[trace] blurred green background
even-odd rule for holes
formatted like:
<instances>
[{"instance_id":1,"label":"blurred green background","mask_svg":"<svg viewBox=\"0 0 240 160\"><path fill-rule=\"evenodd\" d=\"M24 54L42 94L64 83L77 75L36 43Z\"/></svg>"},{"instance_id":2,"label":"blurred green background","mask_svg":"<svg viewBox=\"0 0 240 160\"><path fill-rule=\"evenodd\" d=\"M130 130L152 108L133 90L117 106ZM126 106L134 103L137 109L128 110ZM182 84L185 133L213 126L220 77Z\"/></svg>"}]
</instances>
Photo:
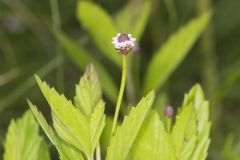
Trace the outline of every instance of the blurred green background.
<instances>
[{"instance_id":1,"label":"blurred green background","mask_svg":"<svg viewBox=\"0 0 240 160\"><path fill-rule=\"evenodd\" d=\"M160 107L169 104L176 108L181 104L184 94L196 83L200 83L203 87L207 97L210 101L211 105L212 132L211 137L212 139L208 159L218 160L223 159L229 160L234 159L240 159L240 96L239 92L240 86L240 0L234 0L180 0L133 0L129 1L123 0L91 0L97 5L104 9L121 28L131 26L135 19L143 17L137 32L141 35L138 39L139 49L133 53L135 61L131 64L132 70L127 88L125 100L131 104L136 103L140 97L139 91L142 87L146 69L153 55L169 37L190 20L209 8L213 9L213 17L209 24L188 54L175 69L173 73L166 79L158 91ZM88 27L90 22L86 24L82 23L84 17L77 18L76 14L77 6L77 0L64 1L50 0L35 1L31 0L0 0L0 7L0 126L0 151L2 155L6 129L11 119L18 117L28 108L26 98L31 98L41 109L46 115L49 110L45 101L34 81L33 74L37 73L52 85L69 97L73 97L75 91L74 87L83 72L84 66L92 59L82 56L81 52L96 58L95 63L105 67L117 87L119 85L121 72L116 65L103 54L105 43L111 43L111 39L100 39L96 42L94 35ZM89 15L95 16L95 30L100 31L99 36L111 34L111 30L104 25L104 23L93 10L89 9ZM112 99L108 96L104 97L108 103L108 112L110 116L114 109L114 95ZM107 81L102 82L108 84L111 88L111 83ZM133 19L124 20L127 16ZM161 67L158 74L161 75Z\"/></svg>"}]
</instances>

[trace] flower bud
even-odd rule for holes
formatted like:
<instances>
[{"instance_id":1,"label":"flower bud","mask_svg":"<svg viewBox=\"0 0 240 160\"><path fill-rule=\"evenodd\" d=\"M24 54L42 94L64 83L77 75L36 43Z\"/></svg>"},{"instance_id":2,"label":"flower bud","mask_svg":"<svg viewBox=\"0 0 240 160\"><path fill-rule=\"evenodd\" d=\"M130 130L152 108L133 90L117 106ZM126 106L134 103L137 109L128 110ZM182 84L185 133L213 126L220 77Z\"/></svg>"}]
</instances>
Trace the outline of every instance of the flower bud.
<instances>
[{"instance_id":1,"label":"flower bud","mask_svg":"<svg viewBox=\"0 0 240 160\"><path fill-rule=\"evenodd\" d=\"M174 115L174 111L172 107L171 106L167 106L164 111L164 115L168 118L172 118Z\"/></svg>"},{"instance_id":2,"label":"flower bud","mask_svg":"<svg viewBox=\"0 0 240 160\"><path fill-rule=\"evenodd\" d=\"M125 55L129 53L135 45L135 43L133 43L137 40L134 38L133 38L131 34L126 34L118 33L117 36L112 38L113 39L112 43L114 44L115 48L119 53L124 54L125 54Z\"/></svg>"}]
</instances>

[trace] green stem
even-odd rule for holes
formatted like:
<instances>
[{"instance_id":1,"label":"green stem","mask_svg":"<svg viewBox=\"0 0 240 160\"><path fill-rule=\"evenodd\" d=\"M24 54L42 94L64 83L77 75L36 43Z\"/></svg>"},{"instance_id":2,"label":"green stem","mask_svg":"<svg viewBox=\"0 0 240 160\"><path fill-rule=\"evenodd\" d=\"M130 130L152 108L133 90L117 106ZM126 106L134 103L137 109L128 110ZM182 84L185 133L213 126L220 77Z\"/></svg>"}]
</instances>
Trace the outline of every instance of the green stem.
<instances>
[{"instance_id":1,"label":"green stem","mask_svg":"<svg viewBox=\"0 0 240 160\"><path fill-rule=\"evenodd\" d=\"M167 118L167 132L170 133L171 129L172 118Z\"/></svg>"},{"instance_id":2,"label":"green stem","mask_svg":"<svg viewBox=\"0 0 240 160\"><path fill-rule=\"evenodd\" d=\"M122 54L121 57L122 55L122 77L121 82L120 89L117 102L116 109L115 111L113 124L111 133L113 136L116 128L116 127L119 113L122 100L125 86L126 82L127 72L127 56Z\"/></svg>"},{"instance_id":3,"label":"green stem","mask_svg":"<svg viewBox=\"0 0 240 160\"><path fill-rule=\"evenodd\" d=\"M97 145L96 154L96 160L101 160L101 153L100 144Z\"/></svg>"}]
</instances>

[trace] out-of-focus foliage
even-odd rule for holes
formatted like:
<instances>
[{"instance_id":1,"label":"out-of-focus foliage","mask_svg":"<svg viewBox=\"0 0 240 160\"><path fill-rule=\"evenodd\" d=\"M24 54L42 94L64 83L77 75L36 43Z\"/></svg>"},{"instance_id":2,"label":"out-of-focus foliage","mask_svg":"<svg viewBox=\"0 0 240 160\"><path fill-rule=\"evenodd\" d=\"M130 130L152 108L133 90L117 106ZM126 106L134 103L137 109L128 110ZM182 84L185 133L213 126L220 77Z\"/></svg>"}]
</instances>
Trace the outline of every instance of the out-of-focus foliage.
<instances>
[{"instance_id":1,"label":"out-of-focus foliage","mask_svg":"<svg viewBox=\"0 0 240 160\"><path fill-rule=\"evenodd\" d=\"M146 76L144 86L144 92L154 88L157 89L163 84L173 71L179 64L183 59L189 51L196 40L202 32L206 27L208 23L211 16L211 12L210 11L205 13L200 17L199 18L194 20L185 26L179 31L171 36L168 42L165 43L160 50L155 53L151 60L145 76ZM159 68L163 68L161 70L161 74L159 74Z\"/></svg>"}]
</instances>

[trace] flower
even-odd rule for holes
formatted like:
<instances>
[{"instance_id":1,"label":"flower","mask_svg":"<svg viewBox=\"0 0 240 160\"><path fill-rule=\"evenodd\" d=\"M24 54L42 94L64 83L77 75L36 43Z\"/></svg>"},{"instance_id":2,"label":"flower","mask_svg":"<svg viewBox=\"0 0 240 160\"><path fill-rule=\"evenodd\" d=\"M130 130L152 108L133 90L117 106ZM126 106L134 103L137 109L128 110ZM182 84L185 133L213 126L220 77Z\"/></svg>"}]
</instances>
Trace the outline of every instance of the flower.
<instances>
[{"instance_id":1,"label":"flower","mask_svg":"<svg viewBox=\"0 0 240 160\"><path fill-rule=\"evenodd\" d=\"M126 54L129 52L130 52L135 45L135 43L133 43L137 40L134 38L133 38L131 34L126 34L118 33L117 36L112 38L113 41L111 42L114 44L115 48L119 53L127 55Z\"/></svg>"},{"instance_id":2,"label":"flower","mask_svg":"<svg viewBox=\"0 0 240 160\"><path fill-rule=\"evenodd\" d=\"M164 111L164 115L168 118L172 118L174 114L174 111L172 107L171 106L167 106Z\"/></svg>"}]
</instances>

